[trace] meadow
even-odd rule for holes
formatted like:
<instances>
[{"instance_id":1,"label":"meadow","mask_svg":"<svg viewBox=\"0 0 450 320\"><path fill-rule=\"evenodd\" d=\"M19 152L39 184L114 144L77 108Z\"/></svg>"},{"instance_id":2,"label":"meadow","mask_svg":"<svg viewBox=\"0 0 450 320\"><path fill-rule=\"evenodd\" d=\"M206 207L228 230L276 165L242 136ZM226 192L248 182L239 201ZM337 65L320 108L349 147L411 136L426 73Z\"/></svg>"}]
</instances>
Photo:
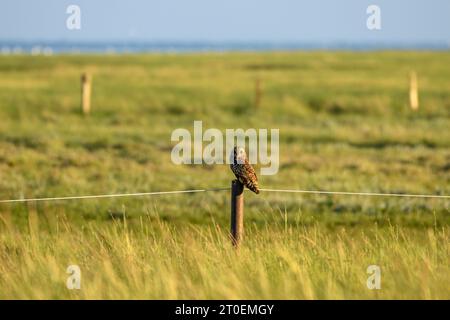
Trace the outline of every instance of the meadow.
<instances>
[{"instance_id":1,"label":"meadow","mask_svg":"<svg viewBox=\"0 0 450 320\"><path fill-rule=\"evenodd\" d=\"M171 132L177 128L192 128L194 120L202 120L205 128L280 128L280 170L275 176L259 176L262 188L450 195L450 52L295 52L28 56L0 56L0 200L9 199L229 187L233 176L227 165L176 165L171 162ZM239 251L233 249L228 238L230 213L229 191L183 195L0 204L0 299L288 299L450 299L449 251L450 199L431 199L267 193L245 193L245 238ZM80 76L84 71L93 74L92 111L88 116L80 113ZM413 69L419 77L420 110L410 110L408 99L408 76ZM81 290L66 289L67 266L78 265L82 271ZM369 290L366 285L368 265L381 267L381 290ZM262 94L260 106L254 106L255 79L260 79Z\"/></svg>"}]
</instances>

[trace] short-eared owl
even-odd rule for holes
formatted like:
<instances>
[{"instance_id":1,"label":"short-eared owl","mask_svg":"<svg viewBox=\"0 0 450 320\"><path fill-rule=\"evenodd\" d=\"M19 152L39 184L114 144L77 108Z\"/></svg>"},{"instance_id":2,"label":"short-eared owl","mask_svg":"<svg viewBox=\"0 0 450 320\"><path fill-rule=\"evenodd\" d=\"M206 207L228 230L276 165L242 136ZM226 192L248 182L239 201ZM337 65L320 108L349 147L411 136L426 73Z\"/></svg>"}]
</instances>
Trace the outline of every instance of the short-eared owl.
<instances>
[{"instance_id":1,"label":"short-eared owl","mask_svg":"<svg viewBox=\"0 0 450 320\"><path fill-rule=\"evenodd\" d=\"M249 189L259 195L259 190L257 177L255 172L253 168L248 161L246 153L244 148L240 147L234 147L234 148L230 156L230 167L233 172L239 181L245 186Z\"/></svg>"}]
</instances>

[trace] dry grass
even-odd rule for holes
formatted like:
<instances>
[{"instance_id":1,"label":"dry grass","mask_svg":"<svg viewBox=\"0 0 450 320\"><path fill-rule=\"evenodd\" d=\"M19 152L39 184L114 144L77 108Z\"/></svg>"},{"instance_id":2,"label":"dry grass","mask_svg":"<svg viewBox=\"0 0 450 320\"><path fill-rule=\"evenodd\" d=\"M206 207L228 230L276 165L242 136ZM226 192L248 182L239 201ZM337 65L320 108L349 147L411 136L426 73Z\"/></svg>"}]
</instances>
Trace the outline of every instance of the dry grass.
<instances>
[{"instance_id":1,"label":"dry grass","mask_svg":"<svg viewBox=\"0 0 450 320\"><path fill-rule=\"evenodd\" d=\"M202 299L347 299L363 298L404 299L448 299L449 270L448 265L449 236L447 228L416 230L393 226L387 228L367 230L349 229L341 227L332 231L316 223L304 228L301 224L284 227L276 224L263 229L248 227L244 245L237 253L230 245L226 230L216 224L206 228L192 226L177 228L157 218L144 217L131 229L126 220L118 219L108 226L90 223L82 229L75 227L64 219L58 220L56 229L46 233L36 231L38 221L30 216L29 232L2 229L0 240L0 255L2 262L0 269L0 298L37 299ZM65 285L67 277L66 268L72 264L80 265L82 275L81 290L68 290ZM367 267L373 264L380 265L382 272L381 290L370 290L366 287Z\"/></svg>"}]
</instances>

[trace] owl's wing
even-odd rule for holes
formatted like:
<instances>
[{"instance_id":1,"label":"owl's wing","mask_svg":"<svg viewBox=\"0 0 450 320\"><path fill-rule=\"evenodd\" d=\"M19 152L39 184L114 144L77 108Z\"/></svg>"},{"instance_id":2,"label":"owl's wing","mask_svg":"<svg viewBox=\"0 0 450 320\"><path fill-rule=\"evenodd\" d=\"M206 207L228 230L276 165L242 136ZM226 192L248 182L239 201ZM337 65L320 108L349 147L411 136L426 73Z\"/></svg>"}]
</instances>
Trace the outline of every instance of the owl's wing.
<instances>
[{"instance_id":1,"label":"owl's wing","mask_svg":"<svg viewBox=\"0 0 450 320\"><path fill-rule=\"evenodd\" d=\"M244 167L247 174L249 178L253 181L258 181L257 176L253 167L249 162L248 159L245 159Z\"/></svg>"},{"instance_id":2,"label":"owl's wing","mask_svg":"<svg viewBox=\"0 0 450 320\"><path fill-rule=\"evenodd\" d=\"M245 159L245 162L243 166L244 176L245 174L245 179L244 184L251 190L256 193L259 193L258 181L257 176L254 169L247 159Z\"/></svg>"}]
</instances>

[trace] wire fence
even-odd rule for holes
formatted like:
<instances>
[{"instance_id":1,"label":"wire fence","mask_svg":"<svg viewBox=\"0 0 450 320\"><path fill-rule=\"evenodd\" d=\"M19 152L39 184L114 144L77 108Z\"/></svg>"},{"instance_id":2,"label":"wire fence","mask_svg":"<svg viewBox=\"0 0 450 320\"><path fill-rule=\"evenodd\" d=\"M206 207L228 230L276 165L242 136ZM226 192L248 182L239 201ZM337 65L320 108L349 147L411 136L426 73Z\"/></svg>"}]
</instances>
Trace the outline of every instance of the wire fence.
<instances>
[{"instance_id":1,"label":"wire fence","mask_svg":"<svg viewBox=\"0 0 450 320\"><path fill-rule=\"evenodd\" d=\"M229 187L225 187L224 188L198 189L166 191L131 193L105 194L97 195L66 196L58 197L32 198L12 199L0 200L0 203L9 203L55 201L90 199L108 198L129 197L155 196L162 195L185 194L226 191L232 189ZM450 195L417 194L393 193L358 192L334 191L310 190L286 189L273 189L263 188L259 191L265 192L288 193L313 194L326 195L337 195L360 196L385 197L396 197L419 198L450 199Z\"/></svg>"},{"instance_id":2,"label":"wire fence","mask_svg":"<svg viewBox=\"0 0 450 320\"><path fill-rule=\"evenodd\" d=\"M213 189L196 189L186 190L164 191L151 192L131 193L108 194L94 195L71 196L57 197L35 198L13 199L4 200L0 200L0 203L29 202L38 201L46 201L73 200L88 199L107 198L130 197L153 196L159 195L180 194L199 193L204 192L208 192L223 191L230 190L230 188L215 188Z\"/></svg>"},{"instance_id":3,"label":"wire fence","mask_svg":"<svg viewBox=\"0 0 450 320\"><path fill-rule=\"evenodd\" d=\"M443 195L421 194L415 194L393 193L385 193L363 192L357 192L335 191L331 191L309 190L300 190L278 189L260 189L261 191L268 192L296 193L311 194L341 195L365 196L395 197L399 197L422 198L435 198L450 199L450 195Z\"/></svg>"}]
</instances>

